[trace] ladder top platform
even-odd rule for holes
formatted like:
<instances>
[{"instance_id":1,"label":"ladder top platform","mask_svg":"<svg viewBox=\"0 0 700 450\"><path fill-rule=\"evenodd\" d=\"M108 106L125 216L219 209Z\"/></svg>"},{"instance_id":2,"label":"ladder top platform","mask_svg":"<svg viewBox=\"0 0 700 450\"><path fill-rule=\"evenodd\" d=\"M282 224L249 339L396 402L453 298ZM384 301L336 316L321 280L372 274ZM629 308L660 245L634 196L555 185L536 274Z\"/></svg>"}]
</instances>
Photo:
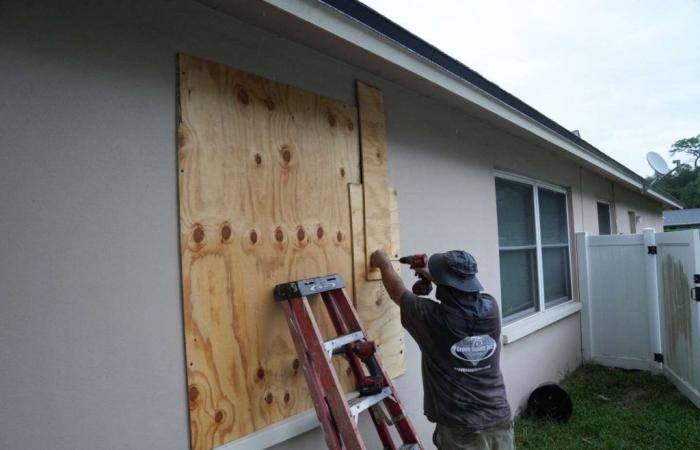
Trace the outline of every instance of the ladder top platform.
<instances>
[{"instance_id":1,"label":"ladder top platform","mask_svg":"<svg viewBox=\"0 0 700 450\"><path fill-rule=\"evenodd\" d=\"M275 299L279 301L288 300L294 298L312 295L343 288L345 287L344 283L339 274L333 274L324 276L298 280L276 285L274 291Z\"/></svg>"}]
</instances>

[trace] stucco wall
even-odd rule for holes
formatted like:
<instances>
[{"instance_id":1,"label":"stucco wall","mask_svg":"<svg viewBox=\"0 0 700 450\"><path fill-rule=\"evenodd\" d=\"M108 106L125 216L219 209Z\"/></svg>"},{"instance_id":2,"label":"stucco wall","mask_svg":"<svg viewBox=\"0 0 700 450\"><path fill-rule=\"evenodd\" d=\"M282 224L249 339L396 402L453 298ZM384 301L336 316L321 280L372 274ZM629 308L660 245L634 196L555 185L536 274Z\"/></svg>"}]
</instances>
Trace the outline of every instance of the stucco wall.
<instances>
[{"instance_id":1,"label":"stucco wall","mask_svg":"<svg viewBox=\"0 0 700 450\"><path fill-rule=\"evenodd\" d=\"M615 218L616 208L615 209L614 183L582 168L580 171L582 196L585 200L582 204L584 222L583 229L592 234L599 234L597 210L597 202L600 201L610 204L611 224L611 234L616 234L616 222Z\"/></svg>"},{"instance_id":2,"label":"stucco wall","mask_svg":"<svg viewBox=\"0 0 700 450\"><path fill-rule=\"evenodd\" d=\"M583 222L583 230L593 234L598 234L597 211L597 201L609 202L611 210L611 234L630 234L630 222L628 218L628 212L633 210L638 217L636 233L641 233L644 228L654 228L658 233L663 231L662 205L644 196L639 192L633 191L585 169L581 169L581 190L584 200L582 204L584 224Z\"/></svg>"},{"instance_id":3,"label":"stucco wall","mask_svg":"<svg viewBox=\"0 0 700 450\"><path fill-rule=\"evenodd\" d=\"M499 282L494 170L510 170L570 188L574 228L597 232L597 223L587 203L594 196L582 192L579 166L443 105L338 61L256 29L191 1L153 2L4 2L0 9L0 57L3 61L0 133L0 227L4 240L0 261L0 397L0 448L185 449L189 443L180 286L175 131L175 53L181 51L227 64L347 102L354 102L354 79L364 79L385 91L391 180L399 191L402 248L405 253L467 248L479 259L482 284L498 298ZM556 380L580 363L580 326L577 314L505 347L502 363L511 402L516 410L533 387L546 380ZM428 442L433 427L423 419L420 355L414 342L407 338L407 374L396 383L420 433ZM283 448L316 448L323 444L319 432L314 431L286 443ZM624 205L647 201L616 191L616 200ZM404 279L412 283L412 274L405 270Z\"/></svg>"},{"instance_id":4,"label":"stucco wall","mask_svg":"<svg viewBox=\"0 0 700 450\"><path fill-rule=\"evenodd\" d=\"M628 214L632 210L639 218L636 225L636 233L641 233L643 228L653 228L658 232L663 231L663 224L662 209L661 205L649 200L638 193L616 185L615 190L615 203L617 226L618 233L625 234L630 234L630 222Z\"/></svg>"}]
</instances>

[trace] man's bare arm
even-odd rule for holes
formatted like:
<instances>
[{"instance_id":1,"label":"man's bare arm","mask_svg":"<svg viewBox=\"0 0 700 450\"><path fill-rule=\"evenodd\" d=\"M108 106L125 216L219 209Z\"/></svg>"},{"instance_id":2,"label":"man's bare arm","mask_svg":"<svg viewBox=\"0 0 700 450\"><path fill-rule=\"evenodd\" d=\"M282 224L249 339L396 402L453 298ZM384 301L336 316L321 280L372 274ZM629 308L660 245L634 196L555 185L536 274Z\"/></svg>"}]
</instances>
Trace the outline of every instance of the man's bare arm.
<instances>
[{"instance_id":1,"label":"man's bare arm","mask_svg":"<svg viewBox=\"0 0 700 450\"><path fill-rule=\"evenodd\" d=\"M371 256L370 262L372 266L381 270L382 282L392 300L399 306L401 306L401 298L407 290L402 280L392 266L389 259L382 250L376 250Z\"/></svg>"}]
</instances>

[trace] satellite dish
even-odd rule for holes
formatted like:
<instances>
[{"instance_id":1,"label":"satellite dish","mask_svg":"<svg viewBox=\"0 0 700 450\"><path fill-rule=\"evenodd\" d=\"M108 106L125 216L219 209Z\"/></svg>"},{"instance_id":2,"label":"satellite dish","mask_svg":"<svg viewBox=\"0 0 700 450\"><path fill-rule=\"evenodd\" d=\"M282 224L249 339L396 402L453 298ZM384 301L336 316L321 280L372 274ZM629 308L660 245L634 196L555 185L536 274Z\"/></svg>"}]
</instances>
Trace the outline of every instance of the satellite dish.
<instances>
[{"instance_id":1,"label":"satellite dish","mask_svg":"<svg viewBox=\"0 0 700 450\"><path fill-rule=\"evenodd\" d=\"M662 156L657 153L652 151L647 153L646 158L648 163L655 172L660 175L667 175L671 170Z\"/></svg>"}]
</instances>

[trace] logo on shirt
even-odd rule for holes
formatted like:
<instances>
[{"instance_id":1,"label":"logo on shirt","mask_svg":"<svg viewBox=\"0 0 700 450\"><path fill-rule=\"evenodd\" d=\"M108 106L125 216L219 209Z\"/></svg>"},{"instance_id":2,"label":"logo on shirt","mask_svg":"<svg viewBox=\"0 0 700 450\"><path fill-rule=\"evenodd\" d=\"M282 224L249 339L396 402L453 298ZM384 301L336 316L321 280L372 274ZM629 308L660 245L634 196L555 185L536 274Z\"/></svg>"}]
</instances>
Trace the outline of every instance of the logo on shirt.
<instances>
[{"instance_id":1,"label":"logo on shirt","mask_svg":"<svg viewBox=\"0 0 700 450\"><path fill-rule=\"evenodd\" d=\"M454 344L451 348L451 353L458 358L469 362L475 367L479 362L488 358L493 355L497 347L496 341L488 335L479 335L477 336L468 336Z\"/></svg>"}]
</instances>

